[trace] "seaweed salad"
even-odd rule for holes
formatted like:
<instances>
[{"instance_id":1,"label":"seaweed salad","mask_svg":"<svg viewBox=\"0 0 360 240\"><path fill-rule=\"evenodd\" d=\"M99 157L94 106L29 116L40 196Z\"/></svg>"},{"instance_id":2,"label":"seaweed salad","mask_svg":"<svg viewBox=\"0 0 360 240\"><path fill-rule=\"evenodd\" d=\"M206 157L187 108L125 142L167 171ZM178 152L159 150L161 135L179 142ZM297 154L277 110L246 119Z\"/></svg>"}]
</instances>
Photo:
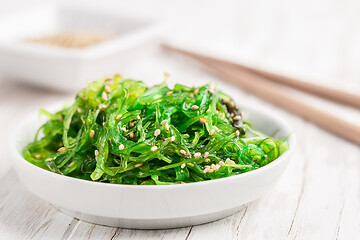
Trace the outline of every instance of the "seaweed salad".
<instances>
[{"instance_id":1,"label":"seaweed salad","mask_svg":"<svg viewBox=\"0 0 360 240\"><path fill-rule=\"evenodd\" d=\"M270 163L288 150L287 139L276 139L252 129L250 123L243 120L243 115L229 96L216 89L214 83L198 87L189 87L177 83L172 90L164 83L148 88L143 82L124 78L117 74L114 77L92 82L78 93L73 104L55 113L43 110L39 112L47 116L48 121L40 127L33 142L29 143L23 150L23 157L32 164L55 173L86 180L119 184L148 185L175 184L197 182L227 177L254 170Z\"/></svg>"}]
</instances>

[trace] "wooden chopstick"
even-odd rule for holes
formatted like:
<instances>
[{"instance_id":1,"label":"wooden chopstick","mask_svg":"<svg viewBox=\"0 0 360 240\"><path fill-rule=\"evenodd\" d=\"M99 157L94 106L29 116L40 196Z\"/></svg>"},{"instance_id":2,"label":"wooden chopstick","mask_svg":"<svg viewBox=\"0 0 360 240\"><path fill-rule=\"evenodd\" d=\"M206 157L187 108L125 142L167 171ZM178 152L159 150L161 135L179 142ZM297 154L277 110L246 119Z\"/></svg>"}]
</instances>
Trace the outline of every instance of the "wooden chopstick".
<instances>
[{"instance_id":1,"label":"wooden chopstick","mask_svg":"<svg viewBox=\"0 0 360 240\"><path fill-rule=\"evenodd\" d=\"M236 68L231 64L211 58L206 57L196 54L191 54L190 56L202 62L213 69L222 77L234 84L239 86L243 89L295 114L307 120L316 124L320 127L348 140L360 145L360 127L345 121L337 117L322 111L289 96L284 89L284 87L267 79L266 77L257 74L253 72L242 69Z\"/></svg>"},{"instance_id":2,"label":"wooden chopstick","mask_svg":"<svg viewBox=\"0 0 360 240\"><path fill-rule=\"evenodd\" d=\"M224 63L225 64L233 66L240 69L249 71L265 77L267 79L299 90L305 92L336 102L360 109L360 96L331 88L299 80L281 75L265 71L260 69L254 68L237 63L232 62L225 60L203 55L186 50L177 48L169 45L164 44L163 47L169 50L175 51L195 58L200 58L204 60L211 60Z\"/></svg>"}]
</instances>

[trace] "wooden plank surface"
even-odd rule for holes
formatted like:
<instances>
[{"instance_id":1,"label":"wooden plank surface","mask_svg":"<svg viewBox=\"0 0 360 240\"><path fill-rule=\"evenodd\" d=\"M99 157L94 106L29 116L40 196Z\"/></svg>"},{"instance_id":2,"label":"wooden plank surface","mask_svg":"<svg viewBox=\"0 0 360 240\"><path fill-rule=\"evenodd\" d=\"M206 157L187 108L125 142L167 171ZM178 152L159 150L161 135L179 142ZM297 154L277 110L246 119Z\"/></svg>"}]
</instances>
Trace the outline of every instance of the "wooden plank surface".
<instances>
[{"instance_id":1,"label":"wooden plank surface","mask_svg":"<svg viewBox=\"0 0 360 240\"><path fill-rule=\"evenodd\" d=\"M243 99L269 108L292 123L296 131L298 142L293 159L277 185L265 196L247 205L239 212L227 218L207 224L185 228L165 230L133 230L104 227L80 221L67 216L29 192L21 185L12 167L7 145L12 126L26 113L57 101L68 99L72 94L56 93L15 83L7 77L0 77L0 193L0 239L113 239L179 239L183 240L244 239L360 239L360 148L332 135L300 119L223 82L211 74L202 66L185 58L167 54L157 48L131 58L132 66L119 69L123 75L145 80L149 83L161 82L164 71L171 73L170 83L179 82L198 85L211 81L218 82L219 87L239 101ZM135 0L126 2L110 1L113 8L120 7L164 16L174 26L169 32L170 38L185 45L192 46L236 60L308 81L312 81L353 93L360 94L360 70L358 66L360 53L359 3L351 0L343 1L241 1L236 0L194 1L185 0L177 1L153 0L151 4L147 1ZM289 90L296 97L360 126L360 112ZM0 14L33 4L22 0L15 0L10 2L0 1Z\"/></svg>"}]
</instances>

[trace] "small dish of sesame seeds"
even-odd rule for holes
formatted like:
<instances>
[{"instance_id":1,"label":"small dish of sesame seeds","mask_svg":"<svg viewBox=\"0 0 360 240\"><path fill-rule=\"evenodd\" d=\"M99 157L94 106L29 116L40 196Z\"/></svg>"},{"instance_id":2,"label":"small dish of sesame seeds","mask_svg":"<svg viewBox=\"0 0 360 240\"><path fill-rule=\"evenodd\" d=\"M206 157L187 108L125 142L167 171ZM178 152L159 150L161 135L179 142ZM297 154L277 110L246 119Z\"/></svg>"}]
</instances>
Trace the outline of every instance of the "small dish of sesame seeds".
<instances>
[{"instance_id":1,"label":"small dish of sesame seeds","mask_svg":"<svg viewBox=\"0 0 360 240\"><path fill-rule=\"evenodd\" d=\"M164 83L149 88L142 82L116 76L92 82L77 94L73 104L64 108L57 106L41 110L43 118L39 120L37 113L25 118L14 133L11 147L15 169L22 183L33 193L68 214L82 220L104 225L129 228L152 229L182 227L213 221L233 214L245 204L262 196L273 187L288 163L295 143L295 137L289 124L280 117L266 110L243 103L240 107L226 94L216 89L212 83L194 88L178 84L171 89Z\"/></svg>"},{"instance_id":2,"label":"small dish of sesame seeds","mask_svg":"<svg viewBox=\"0 0 360 240\"><path fill-rule=\"evenodd\" d=\"M88 81L97 79L106 75L112 75L129 66L129 62L141 52L145 52L157 45L161 38L164 24L154 16L134 14L109 8L98 9L88 6L63 5L49 5L30 8L7 16L2 16L0 22L0 73L13 81L18 81L60 91L76 91Z\"/></svg>"}]
</instances>

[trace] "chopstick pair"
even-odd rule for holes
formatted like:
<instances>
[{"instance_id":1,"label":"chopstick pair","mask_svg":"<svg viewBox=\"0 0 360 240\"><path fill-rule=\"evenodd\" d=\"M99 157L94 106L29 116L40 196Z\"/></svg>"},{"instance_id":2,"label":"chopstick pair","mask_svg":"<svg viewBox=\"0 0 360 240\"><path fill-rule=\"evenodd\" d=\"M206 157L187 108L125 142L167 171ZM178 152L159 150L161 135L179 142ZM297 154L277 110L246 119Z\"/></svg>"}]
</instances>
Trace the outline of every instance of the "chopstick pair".
<instances>
[{"instance_id":1,"label":"chopstick pair","mask_svg":"<svg viewBox=\"0 0 360 240\"><path fill-rule=\"evenodd\" d=\"M360 126L355 125L318 109L290 96L284 89L284 85L297 89L304 92L344 104L360 109L360 96L325 87L310 83L271 73L261 70L204 55L167 45L162 45L165 49L184 54L198 60L211 68L220 76L232 83L253 94L258 96L311 122L326 130L355 143L360 145Z\"/></svg>"}]
</instances>

